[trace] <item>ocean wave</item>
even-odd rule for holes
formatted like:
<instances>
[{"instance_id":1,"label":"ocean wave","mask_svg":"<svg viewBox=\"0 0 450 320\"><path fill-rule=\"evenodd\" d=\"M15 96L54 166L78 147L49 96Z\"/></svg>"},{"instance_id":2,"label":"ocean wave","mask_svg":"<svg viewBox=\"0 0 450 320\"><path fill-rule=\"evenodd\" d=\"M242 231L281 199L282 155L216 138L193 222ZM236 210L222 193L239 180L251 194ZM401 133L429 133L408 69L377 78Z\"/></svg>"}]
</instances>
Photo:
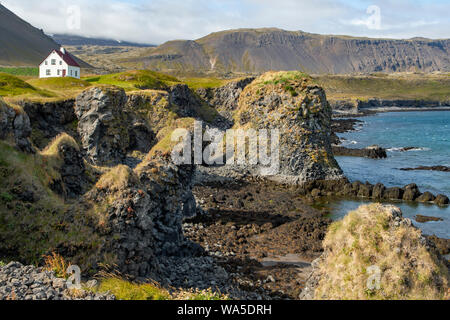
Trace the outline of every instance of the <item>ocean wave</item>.
<instances>
[{"instance_id":1,"label":"ocean wave","mask_svg":"<svg viewBox=\"0 0 450 320\"><path fill-rule=\"evenodd\" d=\"M414 148L406 147L395 147L387 149L387 151L392 152L409 152L426 151L430 151L431 149L432 148L420 147L412 147Z\"/></svg>"},{"instance_id":2,"label":"ocean wave","mask_svg":"<svg viewBox=\"0 0 450 320\"><path fill-rule=\"evenodd\" d=\"M358 142L353 140L344 140L346 141L342 141L341 145L343 146L354 145L358 144Z\"/></svg>"}]
</instances>

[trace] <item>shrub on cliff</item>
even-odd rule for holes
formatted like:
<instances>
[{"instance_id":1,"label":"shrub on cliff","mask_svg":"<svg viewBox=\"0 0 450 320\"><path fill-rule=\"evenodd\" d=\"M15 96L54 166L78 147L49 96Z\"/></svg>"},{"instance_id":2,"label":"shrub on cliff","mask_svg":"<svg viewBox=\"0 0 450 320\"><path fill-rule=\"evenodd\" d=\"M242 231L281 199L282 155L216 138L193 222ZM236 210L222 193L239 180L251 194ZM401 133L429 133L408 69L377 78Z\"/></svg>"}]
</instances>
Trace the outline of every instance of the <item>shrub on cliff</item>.
<instances>
[{"instance_id":1,"label":"shrub on cliff","mask_svg":"<svg viewBox=\"0 0 450 320\"><path fill-rule=\"evenodd\" d=\"M379 204L361 206L358 210L352 212L341 221L335 223L331 226L324 242L325 253L317 271L320 276L320 280L315 291L315 299L442 299L448 294L449 276L448 266L434 248L422 235L421 231L413 226L409 219L403 219L400 209L392 206L383 206Z\"/></svg>"}]
</instances>

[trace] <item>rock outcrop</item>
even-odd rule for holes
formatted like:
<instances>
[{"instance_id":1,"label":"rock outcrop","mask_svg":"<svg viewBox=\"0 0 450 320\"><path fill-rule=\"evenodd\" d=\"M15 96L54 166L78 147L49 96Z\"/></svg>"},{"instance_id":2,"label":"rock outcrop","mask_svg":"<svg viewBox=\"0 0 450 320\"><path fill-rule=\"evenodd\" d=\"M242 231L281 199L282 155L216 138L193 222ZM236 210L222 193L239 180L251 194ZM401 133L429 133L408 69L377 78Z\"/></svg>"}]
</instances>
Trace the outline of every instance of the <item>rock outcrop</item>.
<instances>
[{"instance_id":1,"label":"rock outcrop","mask_svg":"<svg viewBox=\"0 0 450 320\"><path fill-rule=\"evenodd\" d=\"M387 158L387 154L386 149L376 145L362 149L358 149L348 148L340 146L334 146L332 147L333 153L335 156L345 156L360 157L364 157L374 159L382 159Z\"/></svg>"},{"instance_id":2,"label":"rock outcrop","mask_svg":"<svg viewBox=\"0 0 450 320\"><path fill-rule=\"evenodd\" d=\"M232 127L234 124L233 113L238 107L239 98L246 86L255 80L255 77L248 77L230 82L223 86L218 88L198 89L197 92L201 98L208 102L210 106L214 107L219 113L223 117L229 121L229 127Z\"/></svg>"},{"instance_id":3,"label":"rock outcrop","mask_svg":"<svg viewBox=\"0 0 450 320\"><path fill-rule=\"evenodd\" d=\"M116 87L96 87L85 91L76 98L75 113L79 120L78 127L78 132L81 138L82 145L90 161L96 164L115 164L122 163L127 155L127 151L134 148L143 149L139 151L148 152L153 141L154 137L154 133L145 121L136 117L132 114L127 113L125 108L127 101L127 97L124 90Z\"/></svg>"},{"instance_id":4,"label":"rock outcrop","mask_svg":"<svg viewBox=\"0 0 450 320\"><path fill-rule=\"evenodd\" d=\"M364 183L357 181L351 183L347 181L343 181L342 184L331 190L325 188L325 190L332 191L338 196L345 197L367 198L375 200L390 200L429 203L433 203L442 206L447 206L450 202L449 197L443 195L434 196L431 192L426 192L422 194L417 185L413 183L403 187L404 188L396 187L392 187L388 188L384 185L380 183L373 185L368 182Z\"/></svg>"},{"instance_id":5,"label":"rock outcrop","mask_svg":"<svg viewBox=\"0 0 450 320\"><path fill-rule=\"evenodd\" d=\"M76 141L70 136L64 133L57 136L41 153L41 154L47 162L52 168L55 173L52 181L50 184L50 188L57 193L67 198L76 198L84 194L92 184L88 176L80 149Z\"/></svg>"},{"instance_id":6,"label":"rock outcrop","mask_svg":"<svg viewBox=\"0 0 450 320\"><path fill-rule=\"evenodd\" d=\"M450 101L428 100L423 100L413 99L409 100L403 99L392 100L386 99L376 99L360 100L331 100L330 103L334 113L344 115L361 116L359 115L369 114L378 111L385 111L389 110L393 111L404 110L408 111L421 110L431 108L437 109L442 108L446 108L450 105Z\"/></svg>"},{"instance_id":7,"label":"rock outcrop","mask_svg":"<svg viewBox=\"0 0 450 320\"><path fill-rule=\"evenodd\" d=\"M182 219L195 214L196 210L195 200L191 191L191 183L192 167L176 167L169 160L161 157L142 162L134 171L123 165L116 167L101 177L94 189L87 195L87 199L95 203L94 211L101 217L101 225L108 237L108 243L103 250L114 256L114 262L120 269L122 273L137 278L144 278L150 275L157 276L161 271L155 257L183 255L184 239L182 229Z\"/></svg>"},{"instance_id":8,"label":"rock outcrop","mask_svg":"<svg viewBox=\"0 0 450 320\"><path fill-rule=\"evenodd\" d=\"M352 212L341 221L334 223L330 228L324 242L325 251L321 258L313 263L314 270L307 282L306 287L301 296L302 299L354 299L358 300L377 299L442 299L449 298L448 293L450 279L449 270L447 263L438 252L435 246L424 237L419 229L413 226L411 220L403 218L401 210L392 206L383 206L379 204L374 204L369 206L363 206Z\"/></svg>"},{"instance_id":9,"label":"rock outcrop","mask_svg":"<svg viewBox=\"0 0 450 320\"><path fill-rule=\"evenodd\" d=\"M419 166L421 167L411 168L402 168L399 170L406 171L435 171L446 172L450 172L450 167L444 166Z\"/></svg>"},{"instance_id":10,"label":"rock outcrop","mask_svg":"<svg viewBox=\"0 0 450 320\"><path fill-rule=\"evenodd\" d=\"M18 149L33 154L34 150L29 140L31 133L31 128L30 119L26 113L22 109L18 108L13 108L9 106L0 99L0 139L5 140L9 140L16 145Z\"/></svg>"},{"instance_id":11,"label":"rock outcrop","mask_svg":"<svg viewBox=\"0 0 450 320\"><path fill-rule=\"evenodd\" d=\"M245 88L240 97L239 104L234 116L236 124L233 128L238 129L242 128L259 130L264 129L278 129L280 134L279 148L280 162L280 171L270 178L280 183L301 184L316 180L338 180L343 178L343 173L333 156L330 139L331 133L331 109L328 103L324 90L313 83L309 77L299 72L281 72L277 73L269 72L258 78Z\"/></svg>"},{"instance_id":12,"label":"rock outcrop","mask_svg":"<svg viewBox=\"0 0 450 320\"><path fill-rule=\"evenodd\" d=\"M53 139L61 133L66 133L75 138L78 139L77 128L77 122L78 120L75 114L74 107L75 101L72 99L60 101L43 103L34 101L22 101L18 103L23 109L31 120L32 133L30 138L33 144L40 149L45 148L50 142Z\"/></svg>"}]
</instances>

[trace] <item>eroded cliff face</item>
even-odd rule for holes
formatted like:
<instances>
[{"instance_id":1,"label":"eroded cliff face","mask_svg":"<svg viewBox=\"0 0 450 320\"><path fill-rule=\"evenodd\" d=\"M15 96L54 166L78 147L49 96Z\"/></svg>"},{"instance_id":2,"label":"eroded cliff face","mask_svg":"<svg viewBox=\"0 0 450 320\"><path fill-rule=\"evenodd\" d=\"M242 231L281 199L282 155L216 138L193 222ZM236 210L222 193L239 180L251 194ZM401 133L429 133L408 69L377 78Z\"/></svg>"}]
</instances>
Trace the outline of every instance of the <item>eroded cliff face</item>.
<instances>
[{"instance_id":1,"label":"eroded cliff face","mask_svg":"<svg viewBox=\"0 0 450 320\"><path fill-rule=\"evenodd\" d=\"M276 181L291 184L303 184L318 180L338 180L344 178L342 171L333 156L331 148L331 109L323 89L313 83L309 77L299 72L269 72L254 81L246 87L240 96L237 110L234 115L235 123L234 129L245 128L251 128L256 130L267 129L278 129L280 133L279 149L280 159L280 171L270 178Z\"/></svg>"},{"instance_id":2,"label":"eroded cliff face","mask_svg":"<svg viewBox=\"0 0 450 320\"><path fill-rule=\"evenodd\" d=\"M193 167L176 167L169 159L162 156L158 156L142 163L134 171L123 165L114 168L99 179L95 187L86 195L86 199L93 204L93 210L99 217L99 227L106 239L106 243L102 250L123 273L135 277L147 277L152 274L156 278L161 271L157 261L157 257L180 256L190 251L182 249L186 244L181 227L183 218L192 215L196 209L196 203L191 191L191 176L193 172Z\"/></svg>"},{"instance_id":3,"label":"eroded cliff face","mask_svg":"<svg viewBox=\"0 0 450 320\"><path fill-rule=\"evenodd\" d=\"M236 81L232 81L224 86L218 88L198 89L197 94L203 99L208 102L208 104L216 109L223 118L227 120L225 124L226 126L231 127L234 125L234 120L233 115L235 111L238 107L239 98L246 86L255 80L255 77L247 77Z\"/></svg>"},{"instance_id":4,"label":"eroded cliff face","mask_svg":"<svg viewBox=\"0 0 450 320\"><path fill-rule=\"evenodd\" d=\"M31 130L30 119L26 113L19 107L13 108L9 106L0 99L0 139L12 141L19 149L23 151L32 153L34 150L30 142L29 138L31 134Z\"/></svg>"}]
</instances>

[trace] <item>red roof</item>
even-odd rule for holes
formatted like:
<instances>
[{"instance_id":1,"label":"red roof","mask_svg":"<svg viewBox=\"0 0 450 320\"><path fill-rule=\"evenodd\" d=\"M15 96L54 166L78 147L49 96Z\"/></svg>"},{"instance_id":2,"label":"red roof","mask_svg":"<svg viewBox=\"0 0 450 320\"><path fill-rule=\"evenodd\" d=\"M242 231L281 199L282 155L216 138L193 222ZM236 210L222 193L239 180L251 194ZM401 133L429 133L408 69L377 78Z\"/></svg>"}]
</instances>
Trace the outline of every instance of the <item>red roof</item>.
<instances>
[{"instance_id":1,"label":"red roof","mask_svg":"<svg viewBox=\"0 0 450 320\"><path fill-rule=\"evenodd\" d=\"M63 60L64 61L70 66L76 67L80 67L81 68L78 63L74 60L70 54L69 54L66 50L64 54L59 50L54 49L49 55L54 52L56 52ZM47 57L40 65L49 57L47 55Z\"/></svg>"},{"instance_id":2,"label":"red roof","mask_svg":"<svg viewBox=\"0 0 450 320\"><path fill-rule=\"evenodd\" d=\"M74 60L70 54L69 54L66 50L64 54L59 50L54 50L69 66L80 67L78 63Z\"/></svg>"}]
</instances>

